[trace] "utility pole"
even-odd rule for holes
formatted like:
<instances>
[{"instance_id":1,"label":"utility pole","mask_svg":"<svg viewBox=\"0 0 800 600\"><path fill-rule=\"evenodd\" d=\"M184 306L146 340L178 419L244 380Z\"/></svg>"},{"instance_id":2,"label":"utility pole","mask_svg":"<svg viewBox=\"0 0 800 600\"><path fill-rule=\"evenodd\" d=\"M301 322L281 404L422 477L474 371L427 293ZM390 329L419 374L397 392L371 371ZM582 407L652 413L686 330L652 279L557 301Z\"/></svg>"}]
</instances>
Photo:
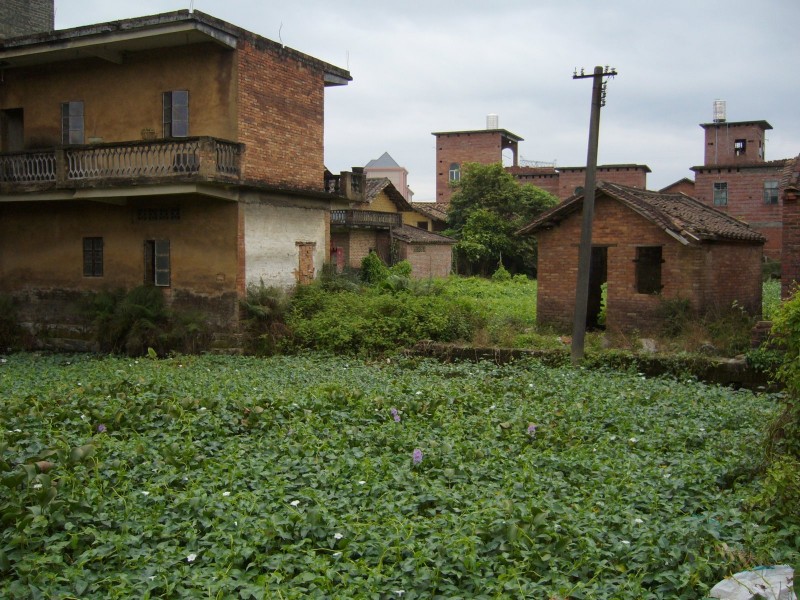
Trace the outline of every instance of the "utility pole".
<instances>
[{"instance_id":1,"label":"utility pole","mask_svg":"<svg viewBox=\"0 0 800 600\"><path fill-rule=\"evenodd\" d=\"M593 74L585 74L582 68L579 75L576 68L572 79L593 79L589 137L583 206L583 217L579 251L579 259L571 354L572 365L576 365L584 358L584 348L592 248L591 246L596 182L596 171L599 136L600 110L605 104L606 86L605 77L614 77L617 73L614 68L595 66Z\"/></svg>"}]
</instances>

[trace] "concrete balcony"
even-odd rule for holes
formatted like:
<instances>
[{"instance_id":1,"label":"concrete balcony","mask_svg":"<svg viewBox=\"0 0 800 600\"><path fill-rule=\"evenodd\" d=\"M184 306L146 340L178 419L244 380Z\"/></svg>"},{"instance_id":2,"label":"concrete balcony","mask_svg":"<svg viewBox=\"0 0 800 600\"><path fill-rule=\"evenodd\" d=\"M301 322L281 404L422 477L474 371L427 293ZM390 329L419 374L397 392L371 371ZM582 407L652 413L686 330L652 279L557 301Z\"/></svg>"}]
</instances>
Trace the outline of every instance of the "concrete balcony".
<instances>
[{"instance_id":1,"label":"concrete balcony","mask_svg":"<svg viewBox=\"0 0 800 600\"><path fill-rule=\"evenodd\" d=\"M57 189L159 183L176 179L181 180L238 182L241 178L240 159L244 145L208 137L197 137L166 140L154 140L73 146L61 146L50 149L0 154L0 193L15 193L36 192Z\"/></svg>"}]
</instances>

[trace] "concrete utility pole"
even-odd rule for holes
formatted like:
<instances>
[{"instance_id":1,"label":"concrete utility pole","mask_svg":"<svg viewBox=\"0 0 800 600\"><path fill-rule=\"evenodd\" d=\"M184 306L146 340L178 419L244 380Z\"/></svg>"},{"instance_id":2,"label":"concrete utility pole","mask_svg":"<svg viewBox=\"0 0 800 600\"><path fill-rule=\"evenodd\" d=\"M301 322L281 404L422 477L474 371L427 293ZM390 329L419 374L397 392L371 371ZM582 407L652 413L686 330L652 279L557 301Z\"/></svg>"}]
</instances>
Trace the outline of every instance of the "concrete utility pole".
<instances>
[{"instance_id":1,"label":"concrete utility pole","mask_svg":"<svg viewBox=\"0 0 800 600\"><path fill-rule=\"evenodd\" d=\"M573 79L593 78L593 85L591 107L589 139L585 182L584 186L583 217L579 253L579 259L571 354L572 364L576 365L584 358L584 348L592 248L591 244L596 182L596 171L599 136L600 110L605 104L605 77L614 77L617 73L614 68L596 66L592 75L585 74L582 68L579 75L576 70L573 74Z\"/></svg>"}]
</instances>

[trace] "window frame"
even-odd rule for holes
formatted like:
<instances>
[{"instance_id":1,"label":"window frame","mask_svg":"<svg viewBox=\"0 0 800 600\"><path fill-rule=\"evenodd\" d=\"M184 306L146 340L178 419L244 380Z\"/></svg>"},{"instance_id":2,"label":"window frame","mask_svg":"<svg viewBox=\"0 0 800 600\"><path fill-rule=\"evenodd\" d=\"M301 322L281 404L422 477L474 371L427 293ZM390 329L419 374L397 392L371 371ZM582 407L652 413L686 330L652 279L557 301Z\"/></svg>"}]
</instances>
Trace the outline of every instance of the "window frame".
<instances>
[{"instance_id":1,"label":"window frame","mask_svg":"<svg viewBox=\"0 0 800 600\"><path fill-rule=\"evenodd\" d=\"M450 164L448 172L448 182L456 182L460 181L461 169L459 163L454 162Z\"/></svg>"},{"instance_id":2,"label":"window frame","mask_svg":"<svg viewBox=\"0 0 800 600\"><path fill-rule=\"evenodd\" d=\"M189 137L189 90L171 90L162 93L162 114L163 138L182 138Z\"/></svg>"},{"instance_id":3,"label":"window frame","mask_svg":"<svg viewBox=\"0 0 800 600\"><path fill-rule=\"evenodd\" d=\"M779 182L776 180L765 180L763 186L763 190L764 204L769 205L778 205L780 196L779 191Z\"/></svg>"},{"instance_id":4,"label":"window frame","mask_svg":"<svg viewBox=\"0 0 800 600\"><path fill-rule=\"evenodd\" d=\"M656 295L660 295L663 289L662 276L663 271L662 266L664 262L663 255L663 246L660 245L656 246L637 246L634 262L636 266L635 279L636 292L640 294Z\"/></svg>"},{"instance_id":5,"label":"window frame","mask_svg":"<svg viewBox=\"0 0 800 600\"><path fill-rule=\"evenodd\" d=\"M734 144L734 156L742 156L746 154L747 140L745 139L735 139Z\"/></svg>"},{"instance_id":6,"label":"window frame","mask_svg":"<svg viewBox=\"0 0 800 600\"><path fill-rule=\"evenodd\" d=\"M85 135L84 131L85 119L85 109L83 100L76 101L61 102L61 143L64 145L81 145L85 143Z\"/></svg>"},{"instance_id":7,"label":"window frame","mask_svg":"<svg viewBox=\"0 0 800 600\"><path fill-rule=\"evenodd\" d=\"M727 182L713 182L712 191L713 206L728 206L728 187Z\"/></svg>"},{"instance_id":8,"label":"window frame","mask_svg":"<svg viewBox=\"0 0 800 600\"><path fill-rule=\"evenodd\" d=\"M89 236L83 238L83 277L89 277L96 278L104 276L103 270L104 262L104 247L103 238L98 236Z\"/></svg>"},{"instance_id":9,"label":"window frame","mask_svg":"<svg viewBox=\"0 0 800 600\"><path fill-rule=\"evenodd\" d=\"M170 240L149 239L144 241L144 283L147 285L153 285L157 287L170 287L171 283L171 257Z\"/></svg>"}]
</instances>

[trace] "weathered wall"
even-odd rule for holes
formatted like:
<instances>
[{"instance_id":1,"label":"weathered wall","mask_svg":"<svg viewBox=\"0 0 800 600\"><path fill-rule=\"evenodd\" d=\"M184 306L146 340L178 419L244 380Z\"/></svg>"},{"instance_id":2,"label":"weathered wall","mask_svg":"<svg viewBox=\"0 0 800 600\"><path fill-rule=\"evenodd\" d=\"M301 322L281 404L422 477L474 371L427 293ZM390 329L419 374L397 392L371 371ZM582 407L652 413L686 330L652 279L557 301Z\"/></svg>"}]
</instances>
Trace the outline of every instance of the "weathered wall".
<instances>
[{"instance_id":1,"label":"weathered wall","mask_svg":"<svg viewBox=\"0 0 800 600\"><path fill-rule=\"evenodd\" d=\"M713 190L715 182L726 182L728 190L728 205L714 207L746 222L765 236L767 241L764 247L765 255L776 260L780 259L782 242L782 209L780 196L777 204L764 204L764 181L780 182L785 164L783 160L771 163L734 167L707 167L695 168L695 184L694 197L709 205L713 205Z\"/></svg>"},{"instance_id":2,"label":"weathered wall","mask_svg":"<svg viewBox=\"0 0 800 600\"><path fill-rule=\"evenodd\" d=\"M54 0L3 0L0 4L0 39L51 31L54 29Z\"/></svg>"},{"instance_id":3,"label":"weathered wall","mask_svg":"<svg viewBox=\"0 0 800 600\"><path fill-rule=\"evenodd\" d=\"M24 144L27 149L52 147L61 143L61 102L84 101L85 138L98 137L104 142L141 140L143 129L152 129L158 138L162 138L162 92L174 90L189 89L189 135L194 136L211 136L235 141L237 136L235 91L236 87L234 53L212 44L200 44L128 55L121 65L95 59L61 62L34 68L10 69L4 72L4 83L0 88L0 109L24 108Z\"/></svg>"},{"instance_id":4,"label":"weathered wall","mask_svg":"<svg viewBox=\"0 0 800 600\"><path fill-rule=\"evenodd\" d=\"M446 277L451 274L452 260L452 246L448 244L409 244L398 240L398 259L408 261L412 267L412 277L419 279L433 277Z\"/></svg>"},{"instance_id":5,"label":"weathered wall","mask_svg":"<svg viewBox=\"0 0 800 600\"><path fill-rule=\"evenodd\" d=\"M300 264L298 243L314 243L313 267L317 272L327 259L328 247L327 233L328 211L319 207L305 206L298 201L271 199L270 203L260 202L257 196L252 196L242 206L244 225L244 271L247 284L258 284L262 279L265 285L288 288L297 284L297 274Z\"/></svg>"},{"instance_id":6,"label":"weathered wall","mask_svg":"<svg viewBox=\"0 0 800 600\"><path fill-rule=\"evenodd\" d=\"M646 190L646 171L643 167L634 165L621 165L615 166L597 167L596 180L619 184ZM583 188L585 184L586 172L585 167L572 167L570 168L559 168L559 186L557 196L563 200L576 193L577 188Z\"/></svg>"},{"instance_id":7,"label":"weathered wall","mask_svg":"<svg viewBox=\"0 0 800 600\"><path fill-rule=\"evenodd\" d=\"M165 289L167 300L209 310L208 321L222 325L235 321L238 314L236 302L236 205L197 197L130 200L123 205L101 202L74 202L0 203L0 292L26 298L22 319L47 325L71 319L66 313L75 310L74 302L82 293L122 288L129 290L144 283L144 240L165 239L170 241L170 287ZM103 277L87 277L83 274L83 237L103 237ZM176 219L142 219L139 210L161 207L178 208L180 217Z\"/></svg>"},{"instance_id":8,"label":"weathered wall","mask_svg":"<svg viewBox=\"0 0 800 600\"><path fill-rule=\"evenodd\" d=\"M704 161L705 165L735 164L761 162L765 159L765 121L755 121L753 122L727 122L703 124L705 141ZM737 154L735 143L739 138L746 141L745 150Z\"/></svg>"},{"instance_id":9,"label":"weathered wall","mask_svg":"<svg viewBox=\"0 0 800 600\"><path fill-rule=\"evenodd\" d=\"M241 40L238 51L239 121L238 140L248 146L242 165L244 177L285 187L305 190L322 191L324 186L323 132L324 118L324 73L319 65L292 54L273 42L254 38Z\"/></svg>"}]
</instances>

